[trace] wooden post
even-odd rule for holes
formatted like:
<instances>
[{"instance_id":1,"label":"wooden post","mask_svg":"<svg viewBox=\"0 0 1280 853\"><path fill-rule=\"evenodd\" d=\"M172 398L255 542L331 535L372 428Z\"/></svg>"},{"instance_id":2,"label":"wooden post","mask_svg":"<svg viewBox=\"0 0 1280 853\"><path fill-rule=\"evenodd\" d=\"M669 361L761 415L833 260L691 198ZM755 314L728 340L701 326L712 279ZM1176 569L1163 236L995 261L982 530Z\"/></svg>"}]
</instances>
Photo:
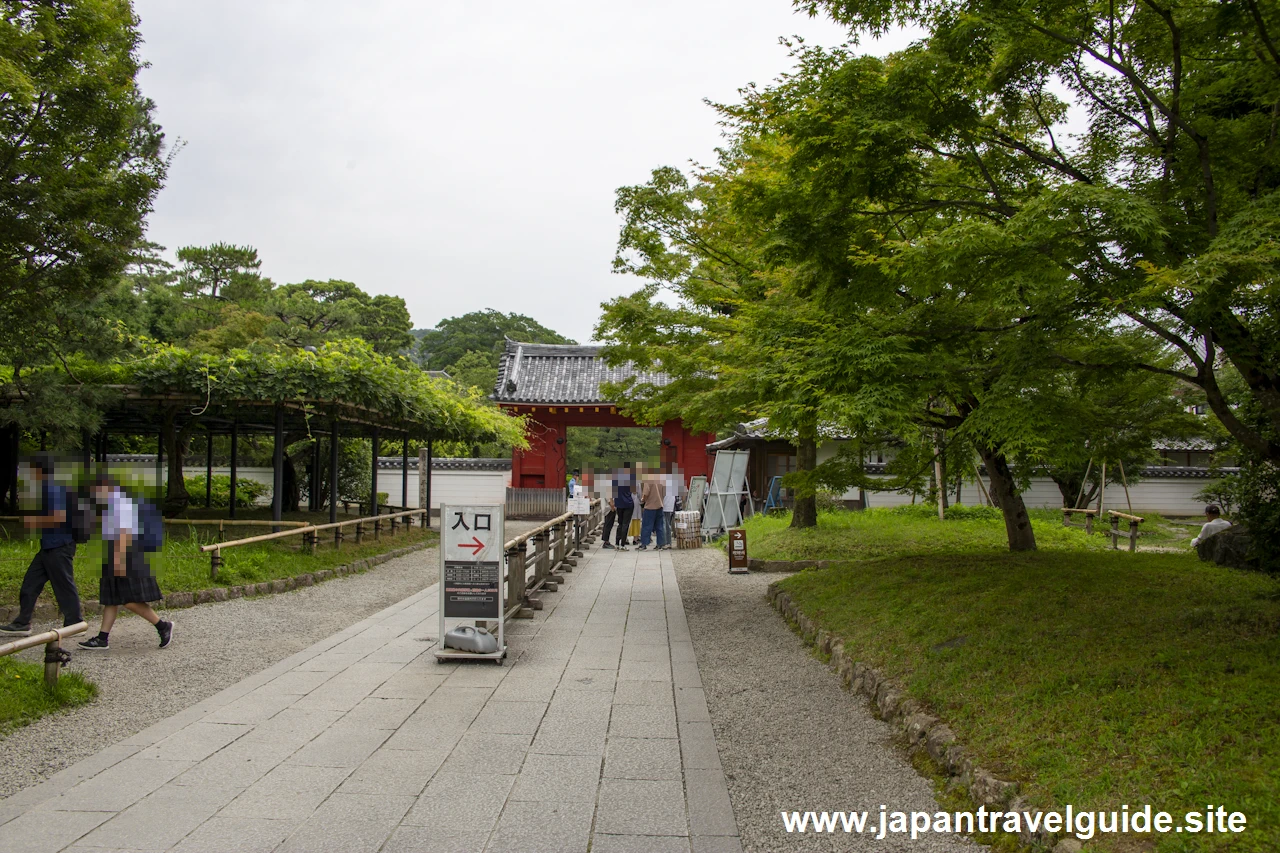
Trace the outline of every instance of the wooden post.
<instances>
[{"instance_id":1,"label":"wooden post","mask_svg":"<svg viewBox=\"0 0 1280 853\"><path fill-rule=\"evenodd\" d=\"M230 443L230 498L229 517L233 519L236 517L238 465L238 421L233 419L231 426Z\"/></svg>"},{"instance_id":2,"label":"wooden post","mask_svg":"<svg viewBox=\"0 0 1280 853\"><path fill-rule=\"evenodd\" d=\"M1076 504L1074 508L1080 508L1081 501L1087 484L1088 478L1091 472L1093 460L1092 455L1088 461L1081 488L1078 495Z\"/></svg>"},{"instance_id":3,"label":"wooden post","mask_svg":"<svg viewBox=\"0 0 1280 853\"><path fill-rule=\"evenodd\" d=\"M1120 460L1119 463L1122 482L1126 497L1127 511L1130 515L1133 513L1129 490L1127 483L1122 460Z\"/></svg>"},{"instance_id":4,"label":"wooden post","mask_svg":"<svg viewBox=\"0 0 1280 853\"><path fill-rule=\"evenodd\" d=\"M1138 532L1139 522L1130 519L1129 524L1129 551L1132 553L1136 552L1137 548Z\"/></svg>"},{"instance_id":5,"label":"wooden post","mask_svg":"<svg viewBox=\"0 0 1280 853\"><path fill-rule=\"evenodd\" d=\"M213 434L211 425L206 432L206 486L205 505L206 509L211 508L212 492L212 480L213 464L212 460L213 444Z\"/></svg>"},{"instance_id":6,"label":"wooden post","mask_svg":"<svg viewBox=\"0 0 1280 853\"><path fill-rule=\"evenodd\" d=\"M274 435L272 521L282 520L284 477L283 467L284 457L284 408L277 402L274 411ZM278 532L279 526L272 529Z\"/></svg>"},{"instance_id":7,"label":"wooden post","mask_svg":"<svg viewBox=\"0 0 1280 853\"><path fill-rule=\"evenodd\" d=\"M1106 470L1107 464L1104 458L1101 468L1101 482L1098 513L1101 516L1105 511Z\"/></svg>"},{"instance_id":8,"label":"wooden post","mask_svg":"<svg viewBox=\"0 0 1280 853\"><path fill-rule=\"evenodd\" d=\"M222 563L222 557L220 553L220 549L214 549L210 554L210 576L211 580L216 580Z\"/></svg>"},{"instance_id":9,"label":"wooden post","mask_svg":"<svg viewBox=\"0 0 1280 853\"><path fill-rule=\"evenodd\" d=\"M45 645L45 656L44 679L46 685L51 689L57 685L62 664L60 639L55 639Z\"/></svg>"},{"instance_id":10,"label":"wooden post","mask_svg":"<svg viewBox=\"0 0 1280 853\"><path fill-rule=\"evenodd\" d=\"M155 465L157 500L163 503L165 493L164 484L163 464L164 442L164 435L163 430L158 434L156 461Z\"/></svg>"},{"instance_id":11,"label":"wooden post","mask_svg":"<svg viewBox=\"0 0 1280 853\"><path fill-rule=\"evenodd\" d=\"M318 436L313 436L312 447L312 454L310 474L309 503L309 510L317 513L320 509L320 491L319 486L320 482L321 462L320 442Z\"/></svg>"},{"instance_id":12,"label":"wooden post","mask_svg":"<svg viewBox=\"0 0 1280 853\"><path fill-rule=\"evenodd\" d=\"M1109 534L1111 538L1111 543L1114 550L1119 550L1118 542L1120 534L1119 531L1119 517L1112 515L1110 522L1110 530Z\"/></svg>"},{"instance_id":13,"label":"wooden post","mask_svg":"<svg viewBox=\"0 0 1280 853\"><path fill-rule=\"evenodd\" d=\"M1094 531L1093 527L1094 513L1092 512L1086 512L1086 518L1085 527L1087 535L1092 535Z\"/></svg>"},{"instance_id":14,"label":"wooden post","mask_svg":"<svg viewBox=\"0 0 1280 853\"><path fill-rule=\"evenodd\" d=\"M426 477L424 509L427 511L424 517L424 527L431 528L431 506L432 484L433 452L433 441L428 439L426 453L426 472L419 471L420 475Z\"/></svg>"},{"instance_id":15,"label":"wooden post","mask_svg":"<svg viewBox=\"0 0 1280 853\"><path fill-rule=\"evenodd\" d=\"M380 429L374 426L372 434L372 472L371 477L370 510L369 515L375 517L378 513L378 458L380 450ZM376 525L375 527L375 538L376 536Z\"/></svg>"},{"instance_id":16,"label":"wooden post","mask_svg":"<svg viewBox=\"0 0 1280 853\"><path fill-rule=\"evenodd\" d=\"M1067 526L1069 527L1071 523L1070 518L1071 514L1064 509L1063 516L1063 526Z\"/></svg>"},{"instance_id":17,"label":"wooden post","mask_svg":"<svg viewBox=\"0 0 1280 853\"><path fill-rule=\"evenodd\" d=\"M362 544L363 538L363 522L357 522L355 526L356 530L356 544L358 545Z\"/></svg>"},{"instance_id":18,"label":"wooden post","mask_svg":"<svg viewBox=\"0 0 1280 853\"><path fill-rule=\"evenodd\" d=\"M506 550L507 576L507 586L506 609L511 609L523 603L525 595L525 544L520 545Z\"/></svg>"},{"instance_id":19,"label":"wooden post","mask_svg":"<svg viewBox=\"0 0 1280 853\"><path fill-rule=\"evenodd\" d=\"M402 458L402 468L401 475L402 495L401 510L405 510L409 509L408 505L409 489L408 485L409 439L408 432L403 435ZM393 522L392 532L394 535L394 524Z\"/></svg>"},{"instance_id":20,"label":"wooden post","mask_svg":"<svg viewBox=\"0 0 1280 853\"><path fill-rule=\"evenodd\" d=\"M339 498L338 482L339 462L339 423L336 417L332 417L331 424L329 449L330 453L329 502L329 523L337 523L337 509ZM335 528L335 547L341 544L341 536L339 530Z\"/></svg>"}]
</instances>

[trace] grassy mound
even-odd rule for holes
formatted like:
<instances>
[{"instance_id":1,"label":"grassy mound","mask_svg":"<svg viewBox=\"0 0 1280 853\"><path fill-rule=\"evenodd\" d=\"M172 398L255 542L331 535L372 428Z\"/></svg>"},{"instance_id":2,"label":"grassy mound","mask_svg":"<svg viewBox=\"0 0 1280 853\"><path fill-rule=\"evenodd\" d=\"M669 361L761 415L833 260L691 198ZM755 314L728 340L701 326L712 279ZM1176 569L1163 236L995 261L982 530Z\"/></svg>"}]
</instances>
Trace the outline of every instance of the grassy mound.
<instances>
[{"instance_id":1,"label":"grassy mound","mask_svg":"<svg viewBox=\"0 0 1280 853\"><path fill-rule=\"evenodd\" d=\"M1270 851L1280 849L1280 582L1271 577L1204 564L1188 553L1110 553L1105 538L1059 527L1042 538L1040 552L1014 555L1000 549L1002 528L991 530L983 519L941 521L883 514L824 516L817 530L781 532L786 519L755 522L754 557L763 545L789 555L800 543L828 557L860 556L835 568L802 572L780 582L800 608L846 641L857 658L874 664L950 724L983 766L1020 782L1031 801L1097 809L1150 805L1180 816L1210 803L1246 813L1249 827L1243 835L1168 835L1094 838L1089 849L1182 851L1205 850Z\"/></svg>"}]
</instances>

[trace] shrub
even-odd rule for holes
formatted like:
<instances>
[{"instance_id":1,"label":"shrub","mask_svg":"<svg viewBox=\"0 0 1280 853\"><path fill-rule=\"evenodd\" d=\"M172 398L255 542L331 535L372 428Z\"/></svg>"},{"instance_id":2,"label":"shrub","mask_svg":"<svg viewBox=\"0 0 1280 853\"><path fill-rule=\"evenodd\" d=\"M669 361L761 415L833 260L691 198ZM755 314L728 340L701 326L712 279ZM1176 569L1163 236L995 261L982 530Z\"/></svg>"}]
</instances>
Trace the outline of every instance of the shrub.
<instances>
[{"instance_id":1,"label":"shrub","mask_svg":"<svg viewBox=\"0 0 1280 853\"><path fill-rule=\"evenodd\" d=\"M237 477L237 486L236 505L241 508L254 506L259 499L270 494L271 489L268 485L255 480ZM230 475L214 475L212 483L212 507L228 508L230 504ZM186 486L193 499L193 505L201 505L206 488L206 484L204 474L186 478Z\"/></svg>"}]
</instances>

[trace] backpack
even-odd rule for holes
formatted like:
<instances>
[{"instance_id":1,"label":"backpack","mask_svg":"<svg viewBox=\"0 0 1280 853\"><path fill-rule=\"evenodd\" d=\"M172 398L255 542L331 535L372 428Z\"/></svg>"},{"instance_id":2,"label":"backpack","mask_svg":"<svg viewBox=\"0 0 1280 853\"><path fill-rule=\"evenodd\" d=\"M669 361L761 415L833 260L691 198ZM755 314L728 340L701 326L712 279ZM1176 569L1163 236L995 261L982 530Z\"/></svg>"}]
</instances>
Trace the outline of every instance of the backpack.
<instances>
[{"instance_id":1,"label":"backpack","mask_svg":"<svg viewBox=\"0 0 1280 853\"><path fill-rule=\"evenodd\" d=\"M138 549L144 552L157 552L163 547L164 524L162 514L155 504L144 500L137 501L140 531L138 537Z\"/></svg>"},{"instance_id":2,"label":"backpack","mask_svg":"<svg viewBox=\"0 0 1280 853\"><path fill-rule=\"evenodd\" d=\"M96 507L88 494L78 492L67 494L67 514L72 537L75 543L82 544L89 542L95 530L97 519Z\"/></svg>"}]
</instances>

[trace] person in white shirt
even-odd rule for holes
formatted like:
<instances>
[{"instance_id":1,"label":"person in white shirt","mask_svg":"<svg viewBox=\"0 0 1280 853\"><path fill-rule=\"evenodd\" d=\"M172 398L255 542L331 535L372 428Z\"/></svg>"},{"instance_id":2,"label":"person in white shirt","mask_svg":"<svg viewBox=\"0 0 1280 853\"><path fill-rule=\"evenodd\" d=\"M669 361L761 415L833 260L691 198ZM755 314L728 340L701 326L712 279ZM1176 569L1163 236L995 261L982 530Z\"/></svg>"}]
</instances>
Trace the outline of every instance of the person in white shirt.
<instances>
[{"instance_id":1,"label":"person in white shirt","mask_svg":"<svg viewBox=\"0 0 1280 853\"><path fill-rule=\"evenodd\" d=\"M163 598L144 551L138 544L143 534L142 508L110 477L100 474L92 489L94 500L105 507L102 523L104 561L100 583L100 600L102 611L100 632L95 636L78 644L80 648L88 650L108 650L109 636L121 606L142 617L156 628L160 641L160 648L167 648L172 641L173 623L162 619L148 603Z\"/></svg>"},{"instance_id":2,"label":"person in white shirt","mask_svg":"<svg viewBox=\"0 0 1280 853\"><path fill-rule=\"evenodd\" d=\"M1221 511L1219 506L1215 504L1210 504L1205 507L1206 522L1202 527L1199 535L1192 540L1191 544L1193 548L1206 539L1232 526L1230 521L1221 518Z\"/></svg>"},{"instance_id":3,"label":"person in white shirt","mask_svg":"<svg viewBox=\"0 0 1280 853\"><path fill-rule=\"evenodd\" d=\"M671 468L661 474L660 478L665 488L662 509L666 536L664 547L669 550L672 546L674 529L673 522L677 498L681 496L683 482L677 468Z\"/></svg>"}]
</instances>

